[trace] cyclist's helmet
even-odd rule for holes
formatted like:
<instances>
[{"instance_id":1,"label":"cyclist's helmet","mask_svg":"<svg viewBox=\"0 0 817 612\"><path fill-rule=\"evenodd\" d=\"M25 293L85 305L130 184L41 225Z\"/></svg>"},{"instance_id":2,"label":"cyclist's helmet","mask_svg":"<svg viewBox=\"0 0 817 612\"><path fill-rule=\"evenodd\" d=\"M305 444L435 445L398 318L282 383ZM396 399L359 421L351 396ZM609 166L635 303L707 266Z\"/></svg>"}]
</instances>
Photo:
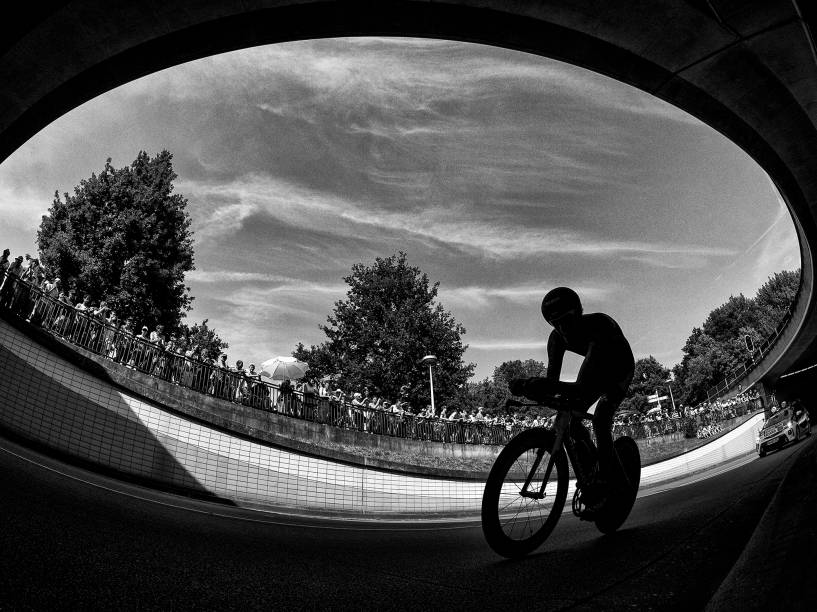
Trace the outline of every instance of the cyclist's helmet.
<instances>
[{"instance_id":1,"label":"cyclist's helmet","mask_svg":"<svg viewBox=\"0 0 817 612\"><path fill-rule=\"evenodd\" d=\"M574 310L579 316L582 312L582 306L578 294L570 288L564 287L557 287L548 292L544 297L542 301L541 308L542 314L546 321L551 322L560 318L569 312Z\"/></svg>"}]
</instances>

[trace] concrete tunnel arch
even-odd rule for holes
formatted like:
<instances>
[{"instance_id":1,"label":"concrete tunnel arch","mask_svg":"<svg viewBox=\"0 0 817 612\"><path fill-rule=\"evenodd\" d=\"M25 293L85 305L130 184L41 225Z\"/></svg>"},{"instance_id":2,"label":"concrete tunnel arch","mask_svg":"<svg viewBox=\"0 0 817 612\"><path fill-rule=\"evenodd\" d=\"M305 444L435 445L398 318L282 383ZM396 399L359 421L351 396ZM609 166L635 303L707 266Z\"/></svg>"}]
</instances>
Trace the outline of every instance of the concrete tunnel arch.
<instances>
[{"instance_id":1,"label":"concrete tunnel arch","mask_svg":"<svg viewBox=\"0 0 817 612\"><path fill-rule=\"evenodd\" d=\"M156 0L112 5L95 0L60 1L25 7L0 28L0 161L56 118L97 95L152 72L206 56L259 45L302 39L347 36L406 36L449 39L499 46L549 57L596 71L644 90L696 116L744 149L771 177L789 208L800 243L802 280L794 315L781 339L756 371L755 379L773 384L781 375L817 362L817 306L814 299L814 269L817 231L817 61L813 33L817 27L817 10L801 0L774 0L737 7L724 0L656 0L646 4L633 0L614 0L607 2L518 0L382 1L250 0L238 4L207 0L193 4L177 0Z\"/></svg>"}]
</instances>

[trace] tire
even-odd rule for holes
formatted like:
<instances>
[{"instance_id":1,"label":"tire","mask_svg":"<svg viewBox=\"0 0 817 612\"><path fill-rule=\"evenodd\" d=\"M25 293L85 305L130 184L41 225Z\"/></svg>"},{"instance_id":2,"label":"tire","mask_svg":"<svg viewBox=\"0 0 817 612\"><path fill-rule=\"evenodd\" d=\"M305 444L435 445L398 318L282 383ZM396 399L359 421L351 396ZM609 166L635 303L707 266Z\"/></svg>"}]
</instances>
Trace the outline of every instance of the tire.
<instances>
[{"instance_id":1,"label":"tire","mask_svg":"<svg viewBox=\"0 0 817 612\"><path fill-rule=\"evenodd\" d=\"M550 534L561 516L568 490L568 464L564 450L560 449L556 457L543 499L522 498L519 493L540 449L543 455L531 482L530 490L537 491L550 458L550 452L555 441L555 433L543 428L533 428L522 432L512 439L499 454L492 468L485 486L482 503L482 526L484 535L490 547L500 555L509 558L522 557L541 545Z\"/></svg>"},{"instance_id":2,"label":"tire","mask_svg":"<svg viewBox=\"0 0 817 612\"><path fill-rule=\"evenodd\" d=\"M635 501L640 483L641 465L639 448L634 440L626 436L622 436L614 441L614 447L616 451L623 471L627 481L627 485L620 488L611 496L601 513L595 522L597 527L602 533L607 534L614 532L624 523L631 511Z\"/></svg>"},{"instance_id":3,"label":"tire","mask_svg":"<svg viewBox=\"0 0 817 612\"><path fill-rule=\"evenodd\" d=\"M761 448L758 453L760 458L762 458L766 456L767 452L765 448Z\"/></svg>"}]
</instances>

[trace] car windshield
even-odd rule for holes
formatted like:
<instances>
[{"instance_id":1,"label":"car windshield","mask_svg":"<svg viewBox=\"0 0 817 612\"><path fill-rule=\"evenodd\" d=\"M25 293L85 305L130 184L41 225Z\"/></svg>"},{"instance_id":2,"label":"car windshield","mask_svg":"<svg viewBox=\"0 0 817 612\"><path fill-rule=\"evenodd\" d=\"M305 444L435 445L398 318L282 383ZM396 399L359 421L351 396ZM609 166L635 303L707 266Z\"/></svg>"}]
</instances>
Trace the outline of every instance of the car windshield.
<instances>
[{"instance_id":1,"label":"car windshield","mask_svg":"<svg viewBox=\"0 0 817 612\"><path fill-rule=\"evenodd\" d=\"M766 424L767 426L771 426L776 425L788 420L790 417L790 410L786 409L770 417Z\"/></svg>"}]
</instances>

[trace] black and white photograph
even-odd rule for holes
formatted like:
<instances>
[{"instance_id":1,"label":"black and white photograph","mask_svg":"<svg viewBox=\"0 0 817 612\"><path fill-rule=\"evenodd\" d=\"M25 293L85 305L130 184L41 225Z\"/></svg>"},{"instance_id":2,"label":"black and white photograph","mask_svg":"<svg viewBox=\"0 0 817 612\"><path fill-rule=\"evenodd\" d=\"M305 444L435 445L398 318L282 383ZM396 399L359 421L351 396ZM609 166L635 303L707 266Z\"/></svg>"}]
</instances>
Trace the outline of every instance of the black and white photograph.
<instances>
[{"instance_id":1,"label":"black and white photograph","mask_svg":"<svg viewBox=\"0 0 817 612\"><path fill-rule=\"evenodd\" d=\"M817 6L803 0L419 1L64 1L21 4L0 23L0 514L0 610L709 610L810 610L817 606L817 448L810 413L817 404Z\"/></svg>"}]
</instances>

